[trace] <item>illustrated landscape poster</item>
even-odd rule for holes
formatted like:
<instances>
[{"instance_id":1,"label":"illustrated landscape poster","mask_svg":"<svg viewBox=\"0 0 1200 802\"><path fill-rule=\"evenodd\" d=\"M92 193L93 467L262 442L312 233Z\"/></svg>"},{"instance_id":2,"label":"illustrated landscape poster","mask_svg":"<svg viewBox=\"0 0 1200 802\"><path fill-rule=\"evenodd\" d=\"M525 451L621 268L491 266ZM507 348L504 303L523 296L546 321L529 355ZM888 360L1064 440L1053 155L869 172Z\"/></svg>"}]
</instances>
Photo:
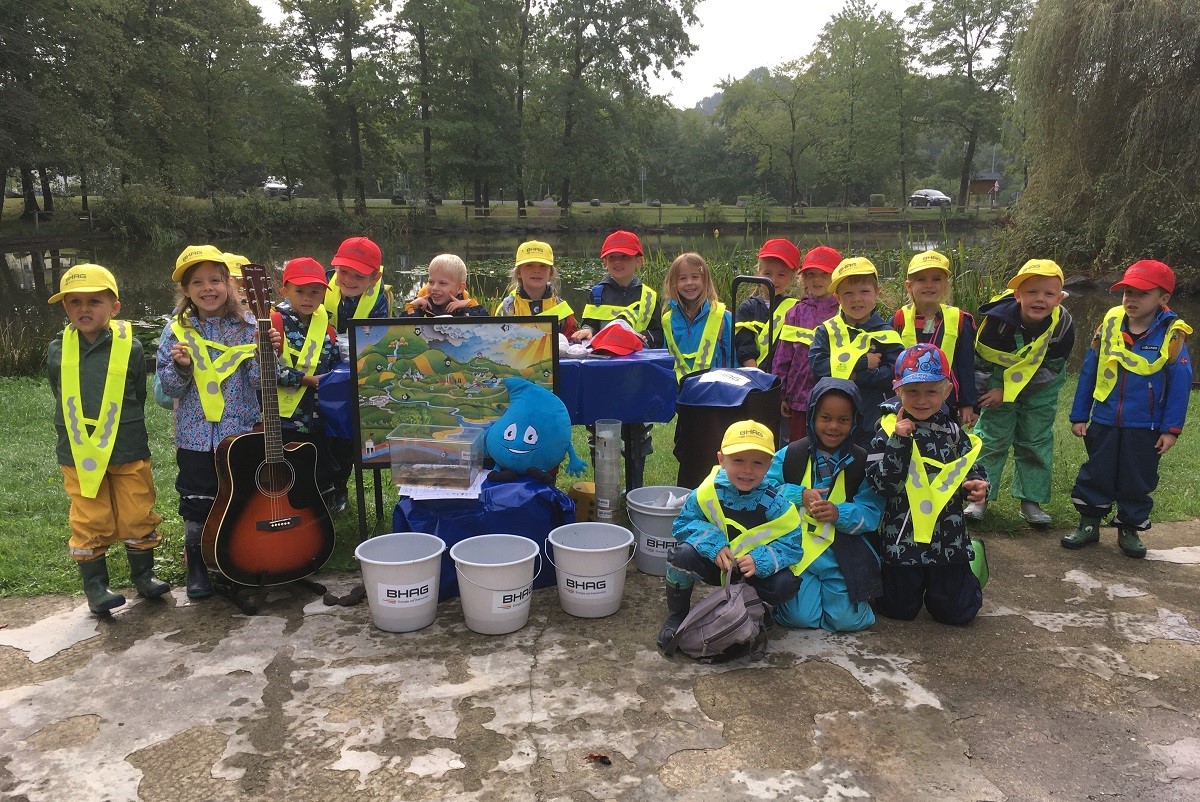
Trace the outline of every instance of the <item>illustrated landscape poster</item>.
<instances>
[{"instance_id":1,"label":"illustrated landscape poster","mask_svg":"<svg viewBox=\"0 0 1200 802\"><path fill-rule=\"evenodd\" d=\"M350 329L350 342L357 393L357 426L360 461L364 468L391 468L391 450L400 433L427 431L430 441L467 442L505 412L509 398L502 380L518 376L555 392L559 321L550 317L442 318L363 320Z\"/></svg>"}]
</instances>

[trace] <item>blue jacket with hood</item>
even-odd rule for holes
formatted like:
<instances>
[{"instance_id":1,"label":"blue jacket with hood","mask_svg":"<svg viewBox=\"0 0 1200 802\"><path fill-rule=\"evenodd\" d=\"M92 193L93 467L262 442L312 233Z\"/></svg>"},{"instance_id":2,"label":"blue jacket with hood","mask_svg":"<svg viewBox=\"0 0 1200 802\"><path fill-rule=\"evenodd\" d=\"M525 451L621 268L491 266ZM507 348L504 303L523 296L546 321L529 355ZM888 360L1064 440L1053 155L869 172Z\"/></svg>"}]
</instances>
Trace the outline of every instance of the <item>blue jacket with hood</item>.
<instances>
[{"instance_id":1,"label":"blue jacket with hood","mask_svg":"<svg viewBox=\"0 0 1200 802\"><path fill-rule=\"evenodd\" d=\"M793 504L802 505L804 471L820 445L814 424L821 398L831 392L839 392L850 399L854 412L854 421L849 437L831 454L819 453L817 458L832 461L834 467L829 477L813 479L812 488L831 488L838 474L845 473L847 500L837 504L838 518L835 527L837 533L830 548L846 581L848 594L852 601L864 601L881 595L880 558L868 539L877 529L885 504L884 499L865 482L866 451L852 442L853 434L864 424L861 398L855 382L825 376L817 382L810 396L807 410L808 438L790 443L777 453L767 475L767 481L780 484L780 493Z\"/></svg>"},{"instance_id":2,"label":"blue jacket with hood","mask_svg":"<svg viewBox=\"0 0 1200 802\"><path fill-rule=\"evenodd\" d=\"M1192 369L1186 343L1177 344L1178 350L1162 369L1148 376L1142 376L1118 366L1117 385L1104 401L1093 400L1099 360L1098 347L1099 328L1084 359L1070 415L1071 423L1091 422L1114 427L1150 430L1177 435L1181 433L1186 416L1192 380ZM1132 351L1150 361L1158 358L1172 323L1179 318L1175 312L1165 308L1160 310L1148 329L1141 337L1134 339L1127 333L1127 318L1122 321L1122 331Z\"/></svg>"}]
</instances>

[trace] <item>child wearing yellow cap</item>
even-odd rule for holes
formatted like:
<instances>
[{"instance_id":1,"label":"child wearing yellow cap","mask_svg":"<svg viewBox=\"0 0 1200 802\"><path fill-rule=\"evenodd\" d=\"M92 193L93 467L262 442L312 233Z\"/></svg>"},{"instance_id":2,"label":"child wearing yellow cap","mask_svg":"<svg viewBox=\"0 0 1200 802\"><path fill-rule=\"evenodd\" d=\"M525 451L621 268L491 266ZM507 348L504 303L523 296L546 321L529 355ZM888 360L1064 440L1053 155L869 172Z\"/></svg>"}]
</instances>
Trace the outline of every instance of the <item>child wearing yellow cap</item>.
<instances>
[{"instance_id":1,"label":"child wearing yellow cap","mask_svg":"<svg viewBox=\"0 0 1200 802\"><path fill-rule=\"evenodd\" d=\"M521 244L516 251L514 265L510 273L510 283L507 295L500 301L495 310L495 316L517 316L544 315L556 317L560 322L560 333L570 338L578 329L579 325L569 304L554 293L557 277L552 246L545 242L530 240Z\"/></svg>"},{"instance_id":2,"label":"child wearing yellow cap","mask_svg":"<svg viewBox=\"0 0 1200 802\"><path fill-rule=\"evenodd\" d=\"M789 569L801 559L800 533L801 519L796 507L765 477L775 455L775 436L766 426L750 419L728 426L716 457L719 466L689 495L671 529L678 543L668 554L666 570L666 598L668 614L658 637L658 645L665 650L691 608L692 588L697 577L709 585L722 584L724 573L731 570L757 590L759 598L772 610L791 599L799 588L801 579Z\"/></svg>"},{"instance_id":3,"label":"child wearing yellow cap","mask_svg":"<svg viewBox=\"0 0 1200 802\"><path fill-rule=\"evenodd\" d=\"M855 430L854 443L864 448L868 447L880 417L879 405L891 395L893 370L896 357L903 348L899 335L876 311L879 290L878 273L873 263L865 257L854 257L841 260L831 277L829 291L838 298L838 312L815 329L809 359L813 375L818 379L829 376L852 381L859 387L865 418L864 425Z\"/></svg>"},{"instance_id":4,"label":"child wearing yellow cap","mask_svg":"<svg viewBox=\"0 0 1200 802\"><path fill-rule=\"evenodd\" d=\"M113 319L121 310L116 280L108 270L94 263L73 266L61 279L59 292L48 299L52 305L61 301L69 322L63 332L49 345L47 356L48 377L55 400L55 425L58 435L57 455L64 479L64 487L71 502L69 553L78 565L90 612L102 616L125 603L125 597L110 589L106 553L118 540L124 544L134 586L144 598L159 598L171 588L153 575L154 549L162 543L157 528L163 519L154 511L156 499L144 413L147 381L143 350L129 323Z\"/></svg>"},{"instance_id":5,"label":"child wearing yellow cap","mask_svg":"<svg viewBox=\"0 0 1200 802\"><path fill-rule=\"evenodd\" d=\"M932 343L942 350L950 364L954 378L951 394L947 402L950 409L956 412L959 424L972 426L977 418L977 396L974 378L974 348L976 329L973 317L967 312L947 303L951 290L951 262L946 256L936 250L928 250L911 257L904 286L911 301L896 311L892 319L892 327L899 333L905 348L921 343Z\"/></svg>"},{"instance_id":6,"label":"child wearing yellow cap","mask_svg":"<svg viewBox=\"0 0 1200 802\"><path fill-rule=\"evenodd\" d=\"M970 503L964 513L969 519L982 520L988 500L995 500L1010 448L1015 456L1011 491L1020 501L1020 515L1034 526L1049 527L1052 519L1041 506L1050 500L1055 419L1060 391L1065 379L1066 361L1075 343L1072 317L1062 305L1064 276L1060 267L1050 259L1031 259L1007 282L1009 291L981 307L976 343L975 373L980 409L977 432L983 443L979 461L991 483L986 501Z\"/></svg>"}]
</instances>

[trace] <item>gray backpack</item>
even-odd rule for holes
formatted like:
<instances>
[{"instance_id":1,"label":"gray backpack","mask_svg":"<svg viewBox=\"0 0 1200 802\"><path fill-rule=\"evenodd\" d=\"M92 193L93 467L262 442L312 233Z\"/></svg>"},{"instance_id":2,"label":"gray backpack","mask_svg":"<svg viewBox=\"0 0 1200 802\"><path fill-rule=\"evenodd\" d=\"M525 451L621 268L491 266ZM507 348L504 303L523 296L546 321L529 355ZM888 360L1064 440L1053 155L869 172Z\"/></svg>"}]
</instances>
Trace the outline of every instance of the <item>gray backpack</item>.
<instances>
[{"instance_id":1,"label":"gray backpack","mask_svg":"<svg viewBox=\"0 0 1200 802\"><path fill-rule=\"evenodd\" d=\"M748 656L758 660L765 654L768 637L764 619L769 613L753 587L743 582L732 583L727 574L726 583L695 604L664 651L669 657L678 650L704 663L722 662Z\"/></svg>"}]
</instances>

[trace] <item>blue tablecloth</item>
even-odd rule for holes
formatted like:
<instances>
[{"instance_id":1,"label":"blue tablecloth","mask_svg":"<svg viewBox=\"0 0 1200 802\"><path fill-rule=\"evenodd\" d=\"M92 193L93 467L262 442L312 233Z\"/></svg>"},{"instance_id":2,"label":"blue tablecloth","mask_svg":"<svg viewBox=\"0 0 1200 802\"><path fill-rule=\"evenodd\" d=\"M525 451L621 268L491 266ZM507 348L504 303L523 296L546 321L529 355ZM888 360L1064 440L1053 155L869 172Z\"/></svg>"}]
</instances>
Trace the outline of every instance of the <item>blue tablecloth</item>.
<instances>
[{"instance_id":1,"label":"blue tablecloth","mask_svg":"<svg viewBox=\"0 0 1200 802\"><path fill-rule=\"evenodd\" d=\"M563 358L559 362L558 394L568 409L572 424L591 424L600 419L615 419L626 423L645 422L667 422L673 418L678 387L674 372L673 359L665 349L648 349L627 356L607 357Z\"/></svg>"}]
</instances>

